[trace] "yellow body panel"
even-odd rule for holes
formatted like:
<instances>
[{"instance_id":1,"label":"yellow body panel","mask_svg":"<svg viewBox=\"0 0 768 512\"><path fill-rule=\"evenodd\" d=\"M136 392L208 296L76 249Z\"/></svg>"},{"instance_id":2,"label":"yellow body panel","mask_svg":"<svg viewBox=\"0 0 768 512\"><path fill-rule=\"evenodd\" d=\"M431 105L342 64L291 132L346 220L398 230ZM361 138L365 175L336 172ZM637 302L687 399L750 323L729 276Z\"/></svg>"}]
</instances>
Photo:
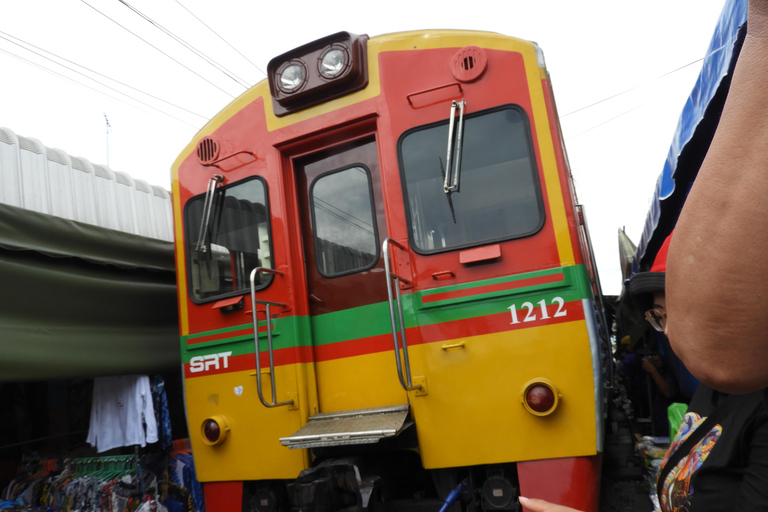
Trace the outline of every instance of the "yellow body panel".
<instances>
[{"instance_id":1,"label":"yellow body panel","mask_svg":"<svg viewBox=\"0 0 768 512\"><path fill-rule=\"evenodd\" d=\"M182 235L183 231L183 227L181 211L179 183L177 176L177 169L174 167L174 178L172 184L172 197L174 226L175 254L177 274L177 289L178 297L182 298L179 302L179 316L180 332L181 336L185 336L189 334L189 323L188 319L189 313L187 299L187 282L186 275L179 270L185 268L185 258Z\"/></svg>"},{"instance_id":2,"label":"yellow body panel","mask_svg":"<svg viewBox=\"0 0 768 512\"><path fill-rule=\"evenodd\" d=\"M397 378L394 350L315 363L321 412L331 412L391 405L406 404L408 399Z\"/></svg>"},{"instance_id":3,"label":"yellow body panel","mask_svg":"<svg viewBox=\"0 0 768 512\"><path fill-rule=\"evenodd\" d=\"M414 374L426 377L428 393L421 397L415 392L410 392L411 408L417 426L422 460L426 468L434 468L596 454L595 409L591 359L585 321L572 322L462 339L465 347L443 351L441 343L418 345L411 349ZM524 385L535 378L546 378L559 390L560 402L553 414L544 417L534 416L523 407L521 400Z\"/></svg>"},{"instance_id":4,"label":"yellow body panel","mask_svg":"<svg viewBox=\"0 0 768 512\"><path fill-rule=\"evenodd\" d=\"M186 397L190 438L192 442L197 474L200 481L219 481L294 478L309 465L306 450L290 450L280 445L279 438L289 436L302 426L302 410L288 407L265 408L259 400L253 370L186 379ZM298 397L295 385L297 372L305 371L300 365L276 367L277 401ZM225 441L217 445L209 445L204 442L201 433L201 425L205 419L215 415L223 416L229 422L230 430ZM262 390L268 401L271 397L269 374L262 374Z\"/></svg>"}]
</instances>

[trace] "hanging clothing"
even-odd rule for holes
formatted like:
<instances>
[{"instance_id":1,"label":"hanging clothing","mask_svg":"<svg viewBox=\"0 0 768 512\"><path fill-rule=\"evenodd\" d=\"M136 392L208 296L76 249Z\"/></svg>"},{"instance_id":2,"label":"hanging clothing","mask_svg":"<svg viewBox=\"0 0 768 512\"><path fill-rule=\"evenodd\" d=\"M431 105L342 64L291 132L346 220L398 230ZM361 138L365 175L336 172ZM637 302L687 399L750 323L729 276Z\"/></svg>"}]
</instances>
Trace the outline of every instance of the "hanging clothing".
<instances>
[{"instance_id":1,"label":"hanging clothing","mask_svg":"<svg viewBox=\"0 0 768 512\"><path fill-rule=\"evenodd\" d=\"M151 387L156 419L158 427L161 445L164 450L170 448L173 440L169 408L168 403L163 376L157 375L152 380Z\"/></svg>"},{"instance_id":2,"label":"hanging clothing","mask_svg":"<svg viewBox=\"0 0 768 512\"><path fill-rule=\"evenodd\" d=\"M144 447L148 443L158 442L158 434L149 379L146 375L98 377L94 381L93 395L89 433L86 441L100 453L118 447L138 445Z\"/></svg>"},{"instance_id":3,"label":"hanging clothing","mask_svg":"<svg viewBox=\"0 0 768 512\"><path fill-rule=\"evenodd\" d=\"M194 507L197 512L205 512L205 508L204 497L201 485L197 479L193 456L186 453L179 452L171 455L169 462L169 479L172 483L189 490Z\"/></svg>"}]
</instances>

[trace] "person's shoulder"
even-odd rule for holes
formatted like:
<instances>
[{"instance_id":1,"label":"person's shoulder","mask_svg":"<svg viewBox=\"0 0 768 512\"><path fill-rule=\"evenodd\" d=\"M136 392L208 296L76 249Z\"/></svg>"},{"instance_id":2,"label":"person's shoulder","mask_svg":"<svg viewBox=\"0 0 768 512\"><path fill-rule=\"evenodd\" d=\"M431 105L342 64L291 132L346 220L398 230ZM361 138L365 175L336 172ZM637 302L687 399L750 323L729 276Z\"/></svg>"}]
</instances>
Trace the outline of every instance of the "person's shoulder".
<instances>
[{"instance_id":1,"label":"person's shoulder","mask_svg":"<svg viewBox=\"0 0 768 512\"><path fill-rule=\"evenodd\" d=\"M763 424L768 425L768 411L766 399L768 398L768 389L764 389L744 394L725 394L721 393L722 396L719 403L724 405L727 404L734 409L734 417L736 422L745 422L751 419L759 424Z\"/></svg>"}]
</instances>

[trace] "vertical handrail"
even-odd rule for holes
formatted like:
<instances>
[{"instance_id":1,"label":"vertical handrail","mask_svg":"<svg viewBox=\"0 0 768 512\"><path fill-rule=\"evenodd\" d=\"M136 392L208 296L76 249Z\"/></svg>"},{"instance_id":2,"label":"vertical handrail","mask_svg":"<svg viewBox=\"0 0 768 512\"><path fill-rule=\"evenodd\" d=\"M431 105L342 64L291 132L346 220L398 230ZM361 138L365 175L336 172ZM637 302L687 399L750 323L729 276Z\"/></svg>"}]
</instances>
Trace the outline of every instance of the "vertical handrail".
<instances>
[{"instance_id":1,"label":"vertical handrail","mask_svg":"<svg viewBox=\"0 0 768 512\"><path fill-rule=\"evenodd\" d=\"M257 267L250 273L250 285L252 308L252 312L254 335L257 391L258 396L262 404L266 407L270 408L294 404L293 399L277 403L276 394L274 364L271 319L271 313L270 306L276 306L285 307L286 303L281 303L256 299L255 288L255 278L258 273L263 272L282 276L283 272L265 267ZM268 403L264 398L262 389L261 378L261 371L258 326L256 307L256 303L265 305L268 347L271 387L271 402Z\"/></svg>"},{"instance_id":2,"label":"vertical handrail","mask_svg":"<svg viewBox=\"0 0 768 512\"><path fill-rule=\"evenodd\" d=\"M444 191L447 195L452 192L458 192L461 167L461 161L463 130L463 119L466 102L462 100L458 102L454 100L452 102L450 115L446 159L446 170L444 180ZM455 117L457 106L459 109L459 118L458 127L455 127L456 123ZM454 130L456 130L456 134L455 141L456 145L454 149ZM454 168L452 169L451 164L455 154ZM453 183L451 183L451 174L453 177Z\"/></svg>"},{"instance_id":3,"label":"vertical handrail","mask_svg":"<svg viewBox=\"0 0 768 512\"><path fill-rule=\"evenodd\" d=\"M390 238L386 238L382 244L382 250L385 266L385 270L393 340L398 378L403 388L407 391L422 389L421 384L413 385L410 369L409 357L406 336L402 303L399 283L408 281L390 271L389 245L392 244L405 251L405 247ZM392 285L393 280L397 283L396 288L396 301L393 296ZM403 352L402 361L400 354L401 346ZM397 308L397 318L396 320L395 308ZM403 366L405 369L405 377L403 373ZM398 320L400 328L398 330Z\"/></svg>"},{"instance_id":4,"label":"vertical handrail","mask_svg":"<svg viewBox=\"0 0 768 512\"><path fill-rule=\"evenodd\" d=\"M218 183L222 182L225 178L221 175L216 174L209 179L209 180L204 201L201 223L197 242L195 248L196 252L206 252L206 241L214 197L214 193Z\"/></svg>"}]
</instances>

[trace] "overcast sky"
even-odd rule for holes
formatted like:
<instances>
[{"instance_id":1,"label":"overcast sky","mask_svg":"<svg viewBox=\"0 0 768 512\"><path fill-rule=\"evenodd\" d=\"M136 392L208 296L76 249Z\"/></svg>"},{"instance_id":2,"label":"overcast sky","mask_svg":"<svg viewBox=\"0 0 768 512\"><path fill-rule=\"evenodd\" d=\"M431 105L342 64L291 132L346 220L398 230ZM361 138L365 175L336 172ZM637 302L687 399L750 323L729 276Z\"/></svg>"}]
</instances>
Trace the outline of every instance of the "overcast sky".
<instances>
[{"instance_id":1,"label":"overcast sky","mask_svg":"<svg viewBox=\"0 0 768 512\"><path fill-rule=\"evenodd\" d=\"M170 189L170 165L204 123L245 90L245 85L261 81L270 58L310 41L342 30L371 36L405 30L440 28L487 30L538 42L543 49L553 84L579 200L585 205L605 294L618 294L621 284L616 233L623 225L633 242L638 243L657 177L662 169L679 114L695 80L724 0L572 1L526 1L422 2L391 0L381 3L383 11L375 11L375 2L322 1L267 2L263 0L0 0L0 126L64 151ZM183 46L182 42L205 55L210 63ZM106 115L112 128L107 135Z\"/></svg>"}]
</instances>

